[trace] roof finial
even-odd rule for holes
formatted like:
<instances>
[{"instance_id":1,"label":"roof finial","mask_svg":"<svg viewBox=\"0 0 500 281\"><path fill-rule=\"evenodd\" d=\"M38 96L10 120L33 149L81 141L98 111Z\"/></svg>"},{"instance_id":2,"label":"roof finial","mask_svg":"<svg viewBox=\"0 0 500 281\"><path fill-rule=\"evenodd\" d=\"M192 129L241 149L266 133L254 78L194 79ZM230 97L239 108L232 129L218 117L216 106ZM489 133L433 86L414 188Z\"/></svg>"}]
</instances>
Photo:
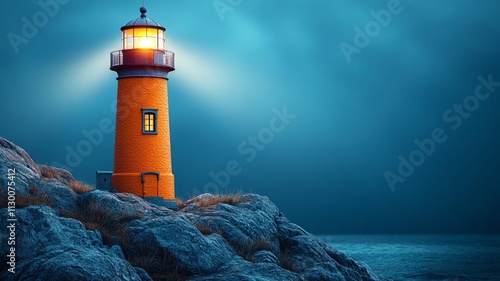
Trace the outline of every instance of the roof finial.
<instances>
[{"instance_id":1,"label":"roof finial","mask_svg":"<svg viewBox=\"0 0 500 281\"><path fill-rule=\"evenodd\" d=\"M141 18L145 18L146 16L147 11L146 7L142 6L140 9L141 14Z\"/></svg>"}]
</instances>

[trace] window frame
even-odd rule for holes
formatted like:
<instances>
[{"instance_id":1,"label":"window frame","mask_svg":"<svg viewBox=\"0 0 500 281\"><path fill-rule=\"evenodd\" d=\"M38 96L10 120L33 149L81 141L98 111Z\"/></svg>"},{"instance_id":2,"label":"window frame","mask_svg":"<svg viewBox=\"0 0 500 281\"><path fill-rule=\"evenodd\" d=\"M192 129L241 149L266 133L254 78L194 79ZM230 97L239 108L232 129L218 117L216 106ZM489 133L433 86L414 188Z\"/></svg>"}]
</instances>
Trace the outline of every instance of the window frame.
<instances>
[{"instance_id":1,"label":"window frame","mask_svg":"<svg viewBox=\"0 0 500 281\"><path fill-rule=\"evenodd\" d=\"M158 109L150 108L143 108L142 111L142 133L145 135L157 135L158 133ZM146 121L152 119L146 119L146 116L152 114L154 119L153 128L153 130L151 131L146 130Z\"/></svg>"}]
</instances>

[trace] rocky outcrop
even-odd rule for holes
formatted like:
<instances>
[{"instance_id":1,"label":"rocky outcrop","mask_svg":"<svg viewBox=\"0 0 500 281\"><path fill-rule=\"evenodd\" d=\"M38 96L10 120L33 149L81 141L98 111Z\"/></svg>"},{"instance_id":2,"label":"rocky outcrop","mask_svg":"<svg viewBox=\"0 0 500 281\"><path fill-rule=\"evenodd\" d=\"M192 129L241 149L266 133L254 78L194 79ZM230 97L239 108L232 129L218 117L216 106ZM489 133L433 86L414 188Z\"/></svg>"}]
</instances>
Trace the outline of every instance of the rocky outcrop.
<instances>
[{"instance_id":1,"label":"rocky outcrop","mask_svg":"<svg viewBox=\"0 0 500 281\"><path fill-rule=\"evenodd\" d=\"M220 196L204 194L179 204L179 211L174 211L151 204L131 194L118 194L88 189L77 183L67 171L44 166L37 166L23 149L0 137L0 170L4 176L8 169L16 169L15 250L15 273L10 272L6 253L11 250L7 244L10 232L0 231L0 280L230 280L385 280L365 266L332 249L317 238L300 227L288 221L273 203L266 197L253 194ZM1 189L0 194L0 220L4 225L9 217L7 186L9 181L5 176L0 178Z\"/></svg>"},{"instance_id":2,"label":"rocky outcrop","mask_svg":"<svg viewBox=\"0 0 500 281\"><path fill-rule=\"evenodd\" d=\"M47 206L30 206L16 210L17 226L15 230L16 238L15 252L16 260L15 273L6 271L7 261L2 260L2 272L0 276L1 280L92 280L112 280L118 276L122 280L151 280L142 269L133 267L130 263L126 261L119 246L107 246L103 245L101 233L97 230L91 231L87 230L83 224L77 220L62 217L54 210ZM7 211L3 211L0 216L3 222L7 221ZM0 241L7 241L3 231ZM2 253L11 252L6 250L2 246ZM6 259L4 254L1 259Z\"/></svg>"}]
</instances>

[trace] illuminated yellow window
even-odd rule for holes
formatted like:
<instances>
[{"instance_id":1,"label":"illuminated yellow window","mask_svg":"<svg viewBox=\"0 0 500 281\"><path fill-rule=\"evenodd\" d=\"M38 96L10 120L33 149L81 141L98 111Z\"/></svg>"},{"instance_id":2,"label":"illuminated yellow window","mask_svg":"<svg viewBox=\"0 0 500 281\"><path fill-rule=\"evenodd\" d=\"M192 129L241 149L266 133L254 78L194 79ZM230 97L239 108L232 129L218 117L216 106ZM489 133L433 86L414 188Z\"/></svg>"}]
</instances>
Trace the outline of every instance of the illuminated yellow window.
<instances>
[{"instance_id":1,"label":"illuminated yellow window","mask_svg":"<svg viewBox=\"0 0 500 281\"><path fill-rule=\"evenodd\" d=\"M133 29L123 30L123 49L132 49L133 47L134 34L134 30Z\"/></svg>"},{"instance_id":2,"label":"illuminated yellow window","mask_svg":"<svg viewBox=\"0 0 500 281\"><path fill-rule=\"evenodd\" d=\"M136 28L125 29L122 34L123 48L124 50L133 49L158 49L163 50L165 41L164 34L164 30L157 28L135 27Z\"/></svg>"},{"instance_id":3,"label":"illuminated yellow window","mask_svg":"<svg viewBox=\"0 0 500 281\"><path fill-rule=\"evenodd\" d=\"M157 134L157 109L142 109L143 113L143 134Z\"/></svg>"},{"instance_id":4,"label":"illuminated yellow window","mask_svg":"<svg viewBox=\"0 0 500 281\"><path fill-rule=\"evenodd\" d=\"M144 129L144 131L148 132L152 132L155 131L155 114L151 113L146 113L144 119L145 124Z\"/></svg>"}]
</instances>

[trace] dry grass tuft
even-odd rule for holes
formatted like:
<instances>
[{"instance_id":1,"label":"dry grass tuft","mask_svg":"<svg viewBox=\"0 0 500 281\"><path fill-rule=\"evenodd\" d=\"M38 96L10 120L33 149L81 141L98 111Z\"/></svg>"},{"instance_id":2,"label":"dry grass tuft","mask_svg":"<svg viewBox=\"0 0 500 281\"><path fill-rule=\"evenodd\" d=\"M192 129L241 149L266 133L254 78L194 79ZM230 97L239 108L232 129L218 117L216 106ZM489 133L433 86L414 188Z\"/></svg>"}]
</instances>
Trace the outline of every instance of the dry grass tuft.
<instances>
[{"instance_id":1,"label":"dry grass tuft","mask_svg":"<svg viewBox=\"0 0 500 281\"><path fill-rule=\"evenodd\" d=\"M295 269L291 255L287 253L287 251L282 252L278 255L278 259L280 263L280 267L289 271L298 273L299 272Z\"/></svg>"},{"instance_id":2,"label":"dry grass tuft","mask_svg":"<svg viewBox=\"0 0 500 281\"><path fill-rule=\"evenodd\" d=\"M35 184L30 184L26 190L26 194L23 194L17 193L15 199L16 207L19 208L25 207L33 205L43 205L52 206L52 200L45 193L41 193L38 186L34 185Z\"/></svg>"},{"instance_id":3,"label":"dry grass tuft","mask_svg":"<svg viewBox=\"0 0 500 281\"><path fill-rule=\"evenodd\" d=\"M176 204L179 209L181 209L185 207L185 203L181 200L182 199L176 198Z\"/></svg>"},{"instance_id":4,"label":"dry grass tuft","mask_svg":"<svg viewBox=\"0 0 500 281\"><path fill-rule=\"evenodd\" d=\"M272 252L273 252L273 247L270 242L266 239L262 238L260 238L252 241L249 243L237 245L236 247L233 247L237 254L241 256L244 259L250 262L255 263L253 256L256 252L260 251L265 250Z\"/></svg>"},{"instance_id":5,"label":"dry grass tuft","mask_svg":"<svg viewBox=\"0 0 500 281\"><path fill-rule=\"evenodd\" d=\"M77 212L67 212L63 211L59 213L63 216L78 220L83 223L86 228L90 230L99 230L103 238L103 242L108 245L117 244L123 245L126 241L125 238L128 237L128 233L122 225L127 222L145 217L141 212L135 215L117 215L110 212L110 210L99 201L95 200L84 204L80 203Z\"/></svg>"},{"instance_id":6,"label":"dry grass tuft","mask_svg":"<svg viewBox=\"0 0 500 281\"><path fill-rule=\"evenodd\" d=\"M214 232L211 227L210 227L206 225L198 225L195 227L199 230L198 231L204 235L209 235L213 233L214 233Z\"/></svg>"},{"instance_id":7,"label":"dry grass tuft","mask_svg":"<svg viewBox=\"0 0 500 281\"><path fill-rule=\"evenodd\" d=\"M279 241L280 247L280 251L278 256L277 256L280 263L280 267L289 271L293 272L298 273L298 272L294 265L292 254L291 254L289 249L290 245L289 241L285 239L280 239Z\"/></svg>"},{"instance_id":8,"label":"dry grass tuft","mask_svg":"<svg viewBox=\"0 0 500 281\"><path fill-rule=\"evenodd\" d=\"M84 207L82 211L86 215L84 220L88 223L95 225L95 229L102 229L108 226L113 223L114 219L105 206L98 202L93 201L95 202L91 202Z\"/></svg>"},{"instance_id":9,"label":"dry grass tuft","mask_svg":"<svg viewBox=\"0 0 500 281\"><path fill-rule=\"evenodd\" d=\"M196 228L204 235L218 234L219 235L222 237L224 237L222 231L218 230L220 229L210 227L209 225L203 225L199 224L201 225L196 225Z\"/></svg>"},{"instance_id":10,"label":"dry grass tuft","mask_svg":"<svg viewBox=\"0 0 500 281\"><path fill-rule=\"evenodd\" d=\"M121 225L118 225L114 228L113 228L111 233L105 233L106 229L104 229L101 233L104 237L108 237L108 241L111 245L111 243L116 243L120 245L124 253L128 252L128 250L132 244L132 239L131 241L132 236L129 230L125 227Z\"/></svg>"},{"instance_id":11,"label":"dry grass tuft","mask_svg":"<svg viewBox=\"0 0 500 281\"><path fill-rule=\"evenodd\" d=\"M53 179L58 177L58 173L52 168L48 166L39 165L39 171L42 178L49 179Z\"/></svg>"},{"instance_id":12,"label":"dry grass tuft","mask_svg":"<svg viewBox=\"0 0 500 281\"><path fill-rule=\"evenodd\" d=\"M224 195L220 194L206 200L202 200L198 201L198 205L201 207L206 207L223 203L227 204L232 205L234 206L243 201L242 198L241 193L236 193L238 194L230 194Z\"/></svg>"},{"instance_id":13,"label":"dry grass tuft","mask_svg":"<svg viewBox=\"0 0 500 281\"><path fill-rule=\"evenodd\" d=\"M79 181L76 181L74 180L70 182L68 186L72 189L78 194L80 195L90 191L94 190L95 188L89 185L87 185Z\"/></svg>"}]
</instances>

